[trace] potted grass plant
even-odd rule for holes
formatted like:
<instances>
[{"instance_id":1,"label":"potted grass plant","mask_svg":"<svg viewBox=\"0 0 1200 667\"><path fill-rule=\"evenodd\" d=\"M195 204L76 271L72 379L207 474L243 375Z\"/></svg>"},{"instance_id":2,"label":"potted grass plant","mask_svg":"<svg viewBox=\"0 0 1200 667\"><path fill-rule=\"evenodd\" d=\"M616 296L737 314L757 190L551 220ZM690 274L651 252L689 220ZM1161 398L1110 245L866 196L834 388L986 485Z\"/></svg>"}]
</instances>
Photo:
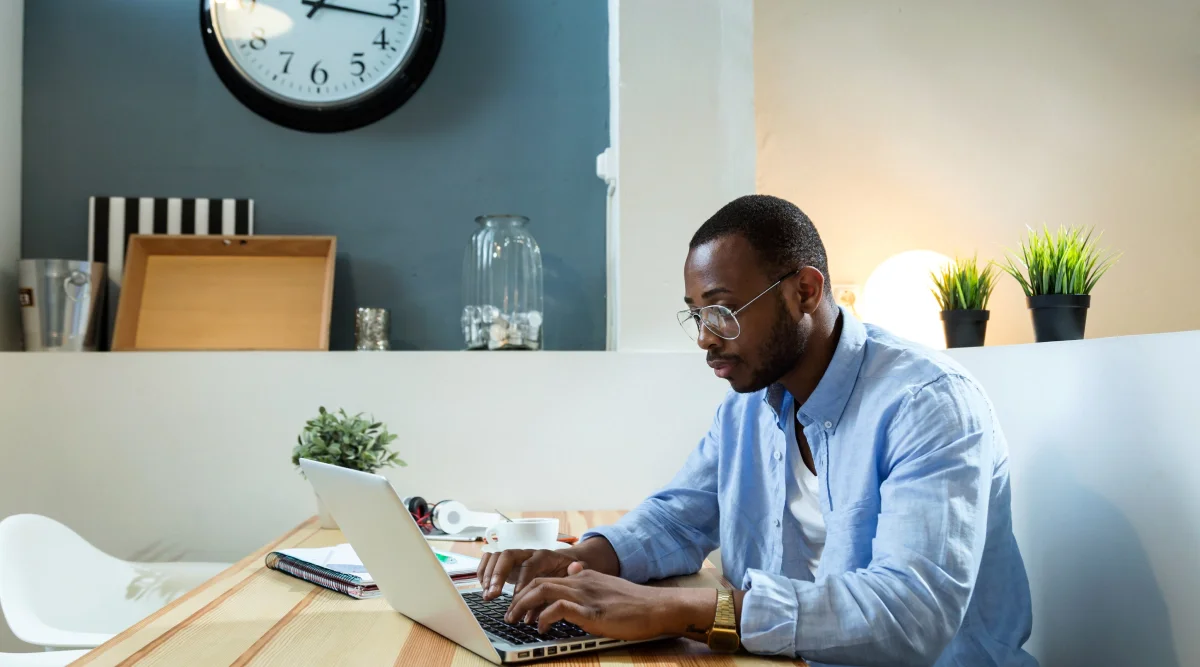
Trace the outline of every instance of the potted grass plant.
<instances>
[{"instance_id":1,"label":"potted grass plant","mask_svg":"<svg viewBox=\"0 0 1200 667\"><path fill-rule=\"evenodd\" d=\"M989 317L988 302L994 288L996 276L994 268L990 263L981 270L976 256L969 259L957 260L932 273L934 287L933 292L940 306L947 348L984 346Z\"/></svg>"},{"instance_id":2,"label":"potted grass plant","mask_svg":"<svg viewBox=\"0 0 1200 667\"><path fill-rule=\"evenodd\" d=\"M317 417L308 421L299 435L292 454L292 464L298 467L301 458L366 472L374 472L383 467L396 465L403 466L408 465L388 446L398 437L379 421L364 418L361 413L351 416L341 409L335 414L320 406ZM318 496L317 501L319 519L323 528L337 528L336 523Z\"/></svg>"},{"instance_id":3,"label":"potted grass plant","mask_svg":"<svg viewBox=\"0 0 1200 667\"><path fill-rule=\"evenodd\" d=\"M1019 282L1026 296L1037 342L1083 339L1085 332L1087 314L1091 304L1091 292L1099 280L1119 259L1119 254L1110 254L1098 248L1099 235L1093 239L1093 229L1080 227L1060 228L1054 235L1046 228L1040 233L1030 229L1019 253L1010 253L1005 264L1000 267Z\"/></svg>"}]
</instances>

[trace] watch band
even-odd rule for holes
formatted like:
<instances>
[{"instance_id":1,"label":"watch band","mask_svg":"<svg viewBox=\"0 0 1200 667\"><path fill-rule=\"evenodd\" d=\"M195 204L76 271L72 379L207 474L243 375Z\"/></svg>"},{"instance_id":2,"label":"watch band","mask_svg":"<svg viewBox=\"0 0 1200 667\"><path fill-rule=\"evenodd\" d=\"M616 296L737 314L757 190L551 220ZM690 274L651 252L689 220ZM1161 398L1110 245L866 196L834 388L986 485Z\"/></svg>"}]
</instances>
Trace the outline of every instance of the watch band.
<instances>
[{"instance_id":1,"label":"watch band","mask_svg":"<svg viewBox=\"0 0 1200 667\"><path fill-rule=\"evenodd\" d=\"M740 638L737 632L734 599L731 591L724 589L718 589L714 622L708 633L707 640L708 645L713 651L730 652L736 651L740 645Z\"/></svg>"}]
</instances>

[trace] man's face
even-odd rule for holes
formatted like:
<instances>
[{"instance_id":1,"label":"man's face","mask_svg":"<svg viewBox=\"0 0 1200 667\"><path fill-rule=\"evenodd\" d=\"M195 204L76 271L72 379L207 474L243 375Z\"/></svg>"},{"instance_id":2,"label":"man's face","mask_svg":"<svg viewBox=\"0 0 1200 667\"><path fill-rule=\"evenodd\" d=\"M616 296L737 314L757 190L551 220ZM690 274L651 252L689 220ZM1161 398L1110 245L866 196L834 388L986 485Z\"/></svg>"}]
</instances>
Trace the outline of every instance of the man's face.
<instances>
[{"instance_id":1,"label":"man's face","mask_svg":"<svg viewBox=\"0 0 1200 667\"><path fill-rule=\"evenodd\" d=\"M772 384L796 367L803 355L812 327L812 321L798 309L798 300L790 279L777 286L735 316L741 332L733 339L728 341L702 325L697 342L707 353L707 360L717 376L728 380L735 391L745 393L758 391ZM697 247L689 253L685 266L685 301L690 309L719 304L736 312L778 280L782 275L770 275L762 267L758 255L744 238L737 234L724 236Z\"/></svg>"}]
</instances>

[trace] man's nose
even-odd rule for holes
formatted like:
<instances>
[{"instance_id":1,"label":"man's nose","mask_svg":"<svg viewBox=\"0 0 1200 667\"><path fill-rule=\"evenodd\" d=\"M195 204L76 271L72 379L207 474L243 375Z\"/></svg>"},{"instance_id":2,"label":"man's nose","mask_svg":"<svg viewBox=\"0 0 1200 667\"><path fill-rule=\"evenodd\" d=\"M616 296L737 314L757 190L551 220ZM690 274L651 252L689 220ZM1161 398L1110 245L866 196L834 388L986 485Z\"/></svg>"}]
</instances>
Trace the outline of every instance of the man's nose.
<instances>
[{"instance_id":1,"label":"man's nose","mask_svg":"<svg viewBox=\"0 0 1200 667\"><path fill-rule=\"evenodd\" d=\"M714 333L706 326L701 323L696 340L699 347L703 350L711 350L719 347L721 338Z\"/></svg>"}]
</instances>

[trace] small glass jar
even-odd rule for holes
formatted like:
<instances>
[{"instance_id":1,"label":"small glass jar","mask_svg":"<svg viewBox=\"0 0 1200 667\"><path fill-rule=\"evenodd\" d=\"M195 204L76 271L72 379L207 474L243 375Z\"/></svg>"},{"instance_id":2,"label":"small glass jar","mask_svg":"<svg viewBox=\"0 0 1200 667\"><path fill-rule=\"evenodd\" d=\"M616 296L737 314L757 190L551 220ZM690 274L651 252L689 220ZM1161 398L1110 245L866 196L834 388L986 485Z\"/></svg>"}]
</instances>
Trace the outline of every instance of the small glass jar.
<instances>
[{"instance_id":1,"label":"small glass jar","mask_svg":"<svg viewBox=\"0 0 1200 667\"><path fill-rule=\"evenodd\" d=\"M529 218L517 215L485 215L475 219L480 226L472 236L464 254L463 277L464 306L461 321L466 347L470 350L540 350L543 343L543 267L539 246L528 230Z\"/></svg>"},{"instance_id":2,"label":"small glass jar","mask_svg":"<svg viewBox=\"0 0 1200 667\"><path fill-rule=\"evenodd\" d=\"M390 350L390 312L383 308L357 308L355 324L356 350Z\"/></svg>"}]
</instances>

